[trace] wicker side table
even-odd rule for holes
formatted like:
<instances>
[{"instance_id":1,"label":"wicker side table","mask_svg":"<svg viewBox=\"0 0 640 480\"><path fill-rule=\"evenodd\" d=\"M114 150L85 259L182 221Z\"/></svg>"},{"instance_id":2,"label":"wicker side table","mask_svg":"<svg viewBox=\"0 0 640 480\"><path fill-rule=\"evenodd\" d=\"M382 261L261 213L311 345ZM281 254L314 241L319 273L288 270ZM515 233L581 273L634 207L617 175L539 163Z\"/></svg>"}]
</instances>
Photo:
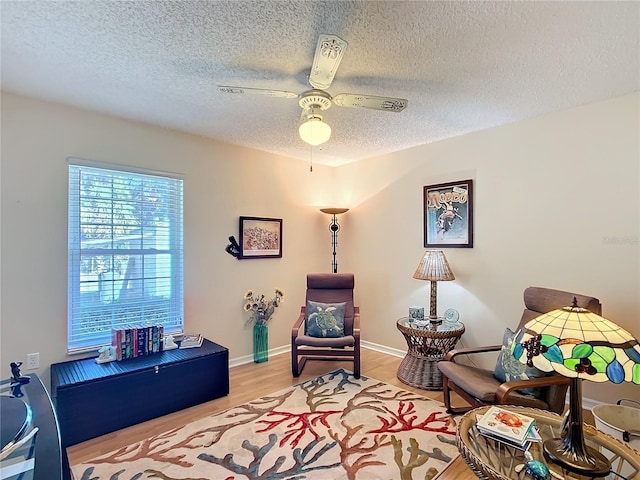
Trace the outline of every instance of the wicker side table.
<instances>
[{"instance_id":1,"label":"wicker side table","mask_svg":"<svg viewBox=\"0 0 640 480\"><path fill-rule=\"evenodd\" d=\"M397 321L397 328L404 336L408 346L408 352L400 364L397 375L398 379L411 386L428 390L442 390L442 376L437 367L437 362L443 359L446 354L453 349L465 330L464 324L460 322L443 322L439 324L429 324L423 327L419 327L408 317L403 317Z\"/></svg>"}]
</instances>

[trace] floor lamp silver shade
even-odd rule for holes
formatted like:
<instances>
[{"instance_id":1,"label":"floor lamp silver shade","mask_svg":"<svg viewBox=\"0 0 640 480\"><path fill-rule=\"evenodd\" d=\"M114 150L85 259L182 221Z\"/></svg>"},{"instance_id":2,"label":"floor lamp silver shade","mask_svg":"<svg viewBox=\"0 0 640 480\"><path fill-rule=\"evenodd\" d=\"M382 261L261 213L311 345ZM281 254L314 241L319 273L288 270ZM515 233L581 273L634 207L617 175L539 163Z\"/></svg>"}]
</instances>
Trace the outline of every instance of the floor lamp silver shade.
<instances>
[{"instance_id":1,"label":"floor lamp silver shade","mask_svg":"<svg viewBox=\"0 0 640 480\"><path fill-rule=\"evenodd\" d=\"M546 440L543 445L545 457L569 471L588 477L604 477L611 472L611 463L604 455L585 444L582 419L582 380L619 384L625 381L640 385L640 347L637 340L627 331L609 320L578 306L574 297L573 305L544 314L528 322L517 334L512 347L513 356L521 362L544 371L553 371L570 378L569 397L569 411L564 421L561 438Z\"/></svg>"},{"instance_id":2,"label":"floor lamp silver shade","mask_svg":"<svg viewBox=\"0 0 640 480\"><path fill-rule=\"evenodd\" d=\"M340 226L337 220L337 215L345 213L350 209L346 208L338 208L333 207L329 208L324 208L320 209L321 212L332 215L332 220L329 226L329 229L331 233L333 253L332 270L333 273L337 273L337 265L336 252L338 232L340 230Z\"/></svg>"},{"instance_id":3,"label":"floor lamp silver shade","mask_svg":"<svg viewBox=\"0 0 640 480\"><path fill-rule=\"evenodd\" d=\"M442 250L426 250L413 276L414 279L426 280L430 281L430 309L429 320L433 323L440 323L437 314L437 281L450 281L456 279Z\"/></svg>"}]
</instances>

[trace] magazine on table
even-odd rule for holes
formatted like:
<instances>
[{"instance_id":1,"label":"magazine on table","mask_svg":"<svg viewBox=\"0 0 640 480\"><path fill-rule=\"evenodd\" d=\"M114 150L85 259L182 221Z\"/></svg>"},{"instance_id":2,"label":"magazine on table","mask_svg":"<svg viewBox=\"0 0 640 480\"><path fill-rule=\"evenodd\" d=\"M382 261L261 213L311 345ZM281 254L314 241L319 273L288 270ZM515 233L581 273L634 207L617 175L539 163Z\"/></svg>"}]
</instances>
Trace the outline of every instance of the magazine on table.
<instances>
[{"instance_id":1,"label":"magazine on table","mask_svg":"<svg viewBox=\"0 0 640 480\"><path fill-rule=\"evenodd\" d=\"M203 336L200 334L185 334L182 338L180 345L180 349L193 348L202 346L203 340Z\"/></svg>"},{"instance_id":2,"label":"magazine on table","mask_svg":"<svg viewBox=\"0 0 640 480\"><path fill-rule=\"evenodd\" d=\"M476 427L481 434L522 447L529 441L536 440L535 435L540 436L534 429L535 421L533 418L498 407L493 406L476 422Z\"/></svg>"}]
</instances>

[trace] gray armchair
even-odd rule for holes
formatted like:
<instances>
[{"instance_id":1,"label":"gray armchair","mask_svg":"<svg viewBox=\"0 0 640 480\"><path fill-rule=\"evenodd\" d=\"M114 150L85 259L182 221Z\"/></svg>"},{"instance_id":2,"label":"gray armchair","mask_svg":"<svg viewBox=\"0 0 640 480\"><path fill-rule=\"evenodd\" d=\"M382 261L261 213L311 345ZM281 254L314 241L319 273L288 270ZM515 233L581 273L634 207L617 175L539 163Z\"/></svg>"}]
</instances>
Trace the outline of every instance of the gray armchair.
<instances>
[{"instance_id":1,"label":"gray armchair","mask_svg":"<svg viewBox=\"0 0 640 480\"><path fill-rule=\"evenodd\" d=\"M501 351L503 344L487 346L458 349L450 351L438 365L443 378L443 390L444 402L449 413L461 413L482 405L505 404L525 406L543 409L558 413L563 413L566 393L570 379L557 374L522 380L501 381L496 378L493 371L455 362L460 356ZM537 287L529 287L524 292L525 309L514 333L532 319L544 313L571 305L574 297L577 299L578 305L600 315L602 306L597 298L552 289ZM451 407L451 391L457 392L470 406L458 407ZM522 390L536 388L535 394L523 393Z\"/></svg>"},{"instance_id":2,"label":"gray armchair","mask_svg":"<svg viewBox=\"0 0 640 480\"><path fill-rule=\"evenodd\" d=\"M307 360L353 360L353 373L356 378L360 378L360 318L359 307L354 306L354 275L350 273L316 273L307 275L306 303L301 308L300 315L292 327L291 338L292 372L294 377L299 376Z\"/></svg>"}]
</instances>

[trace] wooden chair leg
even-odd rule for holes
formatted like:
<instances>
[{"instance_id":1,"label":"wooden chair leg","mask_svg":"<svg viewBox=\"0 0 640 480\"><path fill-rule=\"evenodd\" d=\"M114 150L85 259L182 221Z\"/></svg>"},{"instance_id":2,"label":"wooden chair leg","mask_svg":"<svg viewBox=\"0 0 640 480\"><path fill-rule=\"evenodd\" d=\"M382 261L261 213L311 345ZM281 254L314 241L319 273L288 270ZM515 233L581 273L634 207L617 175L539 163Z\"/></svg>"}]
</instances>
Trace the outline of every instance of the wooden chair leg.
<instances>
[{"instance_id":1,"label":"wooden chair leg","mask_svg":"<svg viewBox=\"0 0 640 480\"><path fill-rule=\"evenodd\" d=\"M456 414L465 413L473 409L485 405L482 403L475 399L461 389L454 383L449 381L448 377L443 375L443 395L447 413L452 414ZM455 392L470 404L464 407L453 407L451 404L451 391Z\"/></svg>"},{"instance_id":2,"label":"wooden chair leg","mask_svg":"<svg viewBox=\"0 0 640 480\"><path fill-rule=\"evenodd\" d=\"M294 376L297 377L301 374L301 373L306 363L308 357L304 356L300 356L296 364L297 371L297 375Z\"/></svg>"},{"instance_id":3,"label":"wooden chair leg","mask_svg":"<svg viewBox=\"0 0 640 480\"><path fill-rule=\"evenodd\" d=\"M292 375L297 378L300 374L300 371L298 361L298 353L296 345L292 343L291 354Z\"/></svg>"},{"instance_id":4,"label":"wooden chair leg","mask_svg":"<svg viewBox=\"0 0 640 480\"><path fill-rule=\"evenodd\" d=\"M448 383L448 377L444 376L442 377L443 383L443 391L444 403L446 408L446 412L450 414L452 413L451 408L450 389Z\"/></svg>"}]
</instances>

